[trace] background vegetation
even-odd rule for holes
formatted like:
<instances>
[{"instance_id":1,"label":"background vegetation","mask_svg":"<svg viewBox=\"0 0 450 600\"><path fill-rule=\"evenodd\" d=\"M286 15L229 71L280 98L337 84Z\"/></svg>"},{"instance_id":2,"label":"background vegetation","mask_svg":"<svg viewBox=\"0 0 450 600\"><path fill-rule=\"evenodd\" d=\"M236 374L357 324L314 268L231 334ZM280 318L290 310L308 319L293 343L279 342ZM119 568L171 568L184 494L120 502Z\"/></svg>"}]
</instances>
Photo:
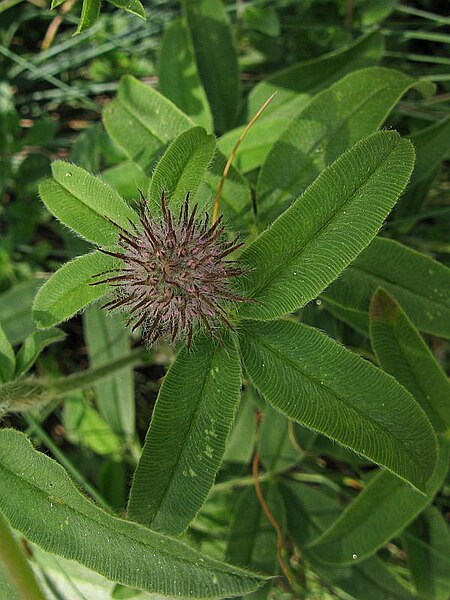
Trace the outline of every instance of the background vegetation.
<instances>
[{"instance_id":1,"label":"background vegetation","mask_svg":"<svg viewBox=\"0 0 450 600\"><path fill-rule=\"evenodd\" d=\"M125 3L63 2L0 0L0 323L2 327L0 374L6 387L11 379L27 385L26 373L47 384L41 389L4 387L0 400L6 405L1 427L23 431L40 450L56 459L82 490L109 513L101 523L80 496L73 500L77 512L92 517L92 531L71 521L71 536L83 532L96 542L103 559L114 545L124 553L124 572L115 578L91 556L68 555L65 549L43 543L74 517L53 511L62 501L57 494L44 508L27 508L30 521L17 527L27 538L33 522L40 522L40 544L25 544L40 584L49 599L149 598L138 572L153 558L143 539L138 555L131 541L140 535L112 517L124 515L131 483L164 374L175 359L176 349L164 342L146 352L120 319L108 316L95 304L57 327L37 332L32 315L32 299L49 275L72 258L90 250L89 244L52 217L39 198L38 185L47 176L59 180L54 161L68 160L99 176L132 203L139 189L159 191L168 179L159 159L184 129L173 106L162 104L146 136L121 114L131 105L135 121L141 120L139 101L148 97L138 80L159 91L205 131L216 133L222 158L216 157L201 195L206 205L216 188L226 160L244 126L273 91L279 93L239 148L221 206L230 227L252 241L325 167L349 147L378 128L394 129L414 143L417 163L407 190L375 240L320 296L295 312L291 320L316 327L397 378L417 399L440 435L440 459L424 495L367 460L275 411L258 393L267 383L253 362L249 338L241 346L246 359L241 405L213 489L181 539L208 557L276 576L251 598L448 598L450 594L450 491L446 437L448 429L448 339L450 335L449 258L450 181L448 174L450 127L449 19L446 1L407 2L356 0L207 2L206 16L198 17L194 2L181 5L177 0ZM8 457L20 456L32 475L51 472L38 485L67 480L10 430L0 440L2 496L20 511L21 487L9 476ZM223 571L216 597L227 597L251 589L254 581L231 582L232 576ZM17 413L19 404L9 408L11 389L23 404L43 401L44 408ZM156 528L176 535L185 527L158 519ZM289 182L290 172L303 159L306 166L302 177ZM307 124L316 122L324 128L322 147ZM273 342L282 334L270 323L262 333ZM0 569L0 581L9 598L18 598ZM202 582L195 565L179 578ZM17 352L14 372L9 370L10 344ZM384 180L395 186L398 176L387 169ZM75 304L59 316L61 322L76 312ZM156 447L161 465L170 448ZM169 580L178 566L163 564ZM290 375L278 366L278 378L287 382ZM447 416L432 414L437 403ZM276 526L263 511L268 505ZM110 530L117 530L117 539L107 538ZM173 545L174 557L184 551ZM303 348L311 341L304 333Z\"/></svg>"}]
</instances>

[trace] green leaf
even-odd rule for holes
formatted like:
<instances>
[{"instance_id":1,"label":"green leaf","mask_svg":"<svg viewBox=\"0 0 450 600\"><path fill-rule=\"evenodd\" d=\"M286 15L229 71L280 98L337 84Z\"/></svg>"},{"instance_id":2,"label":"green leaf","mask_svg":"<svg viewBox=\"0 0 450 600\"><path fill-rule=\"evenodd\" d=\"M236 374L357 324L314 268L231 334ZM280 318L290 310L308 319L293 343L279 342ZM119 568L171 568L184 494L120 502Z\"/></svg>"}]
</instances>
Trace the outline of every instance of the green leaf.
<instances>
[{"instance_id":1,"label":"green leaf","mask_svg":"<svg viewBox=\"0 0 450 600\"><path fill-rule=\"evenodd\" d=\"M350 73L312 99L305 109L293 120L272 147L261 169L258 179L256 193L259 224L263 229L288 207L295 198L302 193L324 168L350 147L365 136L373 132L381 125L392 108L406 91L416 83L414 79L396 70L377 67L371 67Z\"/></svg>"},{"instance_id":2,"label":"green leaf","mask_svg":"<svg viewBox=\"0 0 450 600\"><path fill-rule=\"evenodd\" d=\"M261 323L248 321L241 324L240 344L244 364L254 384L273 407L295 421L332 439L374 462L383 466L422 491L436 464L436 439L428 419L410 394L394 379L314 328L288 321Z\"/></svg>"},{"instance_id":3,"label":"green leaf","mask_svg":"<svg viewBox=\"0 0 450 600\"><path fill-rule=\"evenodd\" d=\"M230 529L226 555L226 559L233 564L242 565L271 575L277 573L277 536L275 531L264 512L256 494L254 487L251 487L242 492L235 509ZM264 482L261 486L261 492L273 515L282 526L285 519L285 510L282 496L275 481L270 483Z\"/></svg>"},{"instance_id":4,"label":"green leaf","mask_svg":"<svg viewBox=\"0 0 450 600\"><path fill-rule=\"evenodd\" d=\"M270 76L255 86L249 94L248 103L248 114L253 116L269 96L276 91L278 95L266 109L266 114L280 110L294 100L300 108L299 99L304 106L314 94L327 87L348 73L360 68L376 64L381 57L382 49L382 38L378 32L371 32L360 37L346 47L304 62L297 63Z\"/></svg>"},{"instance_id":5,"label":"green leaf","mask_svg":"<svg viewBox=\"0 0 450 600\"><path fill-rule=\"evenodd\" d=\"M95 22L99 16L100 12L101 0L83 0L82 9L79 23L76 32L78 34L84 31L92 26Z\"/></svg>"},{"instance_id":6,"label":"green leaf","mask_svg":"<svg viewBox=\"0 0 450 600\"><path fill-rule=\"evenodd\" d=\"M450 298L448 292L450 288L450 269L432 258L392 240L376 237L367 248L322 295L323 299L348 310L357 311L362 326L364 318L368 329L368 313L371 295L378 287L382 287L400 304L416 327L420 330L434 335L450 338Z\"/></svg>"},{"instance_id":7,"label":"green leaf","mask_svg":"<svg viewBox=\"0 0 450 600\"><path fill-rule=\"evenodd\" d=\"M22 341L34 331L35 327L32 320L31 307L35 295L40 286L44 283L45 279L39 277L33 277L32 279L19 283L0 295L0 322L7 336L12 344L16 344Z\"/></svg>"},{"instance_id":8,"label":"green leaf","mask_svg":"<svg viewBox=\"0 0 450 600\"><path fill-rule=\"evenodd\" d=\"M220 0L184 0L182 4L184 13L189 29L194 48L198 70L210 104L214 119L215 128L220 131L225 131L231 127L235 121L241 92L237 56L233 41L233 35L230 22L223 4Z\"/></svg>"},{"instance_id":9,"label":"green leaf","mask_svg":"<svg viewBox=\"0 0 450 600\"><path fill-rule=\"evenodd\" d=\"M450 136L450 116L415 133L410 138L415 147L417 159L410 185L398 206L395 213L395 218L400 218L409 215L413 215L419 212L425 201L429 187L435 176L440 164L445 158L448 151L448 140ZM409 221L401 230L409 230L413 222Z\"/></svg>"},{"instance_id":10,"label":"green leaf","mask_svg":"<svg viewBox=\"0 0 450 600\"><path fill-rule=\"evenodd\" d=\"M107 313L95 305L88 307L83 316L84 334L91 368L99 367L130 353L130 337L120 316ZM117 435L128 440L135 434L135 412L134 379L132 367L128 367L116 372L109 378L95 384L96 404L102 416Z\"/></svg>"},{"instance_id":11,"label":"green leaf","mask_svg":"<svg viewBox=\"0 0 450 600\"><path fill-rule=\"evenodd\" d=\"M64 429L68 439L71 443L88 448L100 455L111 455L120 456L121 444L119 439L110 428L103 418L99 414L84 398L83 393L72 393L65 399L62 413Z\"/></svg>"},{"instance_id":12,"label":"green leaf","mask_svg":"<svg viewBox=\"0 0 450 600\"><path fill-rule=\"evenodd\" d=\"M119 194L103 181L81 168L64 161L57 161L52 163L52 169L53 179L46 179L40 184L39 191L44 202L49 211L65 224L81 235L86 239L95 243L106 245L112 244L118 239L118 230L110 220L114 221L126 229L130 229L128 218L135 222L137 218L135 213L124 201Z\"/></svg>"},{"instance_id":13,"label":"green leaf","mask_svg":"<svg viewBox=\"0 0 450 600\"><path fill-rule=\"evenodd\" d=\"M352 564L374 554L379 548L397 535L430 503L446 477L450 455L449 443L441 440L439 447L439 458L434 472L425 489L425 496L386 471L381 471L371 479L367 486L328 529L309 544L308 550L318 562L337 564Z\"/></svg>"},{"instance_id":14,"label":"green leaf","mask_svg":"<svg viewBox=\"0 0 450 600\"><path fill-rule=\"evenodd\" d=\"M194 127L182 133L170 144L157 165L151 181L148 195L152 212L160 212L161 208L160 200L163 190L170 200L171 207L177 209L182 206L187 193L191 192L191 197L195 198L196 193L204 177L215 150L215 136L207 135L203 127Z\"/></svg>"},{"instance_id":15,"label":"green leaf","mask_svg":"<svg viewBox=\"0 0 450 600\"><path fill-rule=\"evenodd\" d=\"M371 241L406 185L412 170L414 159L414 152L410 142L401 139L397 133L384 131L372 135L358 143L327 168L321 174L299 199L242 253L240 261L249 271L242 279L243 295L255 299L256 303L244 303L239 313L245 318L272 319L292 311L304 305L325 289Z\"/></svg>"},{"instance_id":16,"label":"green leaf","mask_svg":"<svg viewBox=\"0 0 450 600\"><path fill-rule=\"evenodd\" d=\"M145 8L139 0L108 0L109 3L119 8L121 8L128 12L141 18L146 21L146 15Z\"/></svg>"},{"instance_id":17,"label":"green leaf","mask_svg":"<svg viewBox=\"0 0 450 600\"><path fill-rule=\"evenodd\" d=\"M134 162L130 160L126 160L107 169L103 170L100 174L101 179L118 192L121 196L127 200L136 199L138 196L138 189L144 190L148 188L150 182L149 178L145 175L140 167Z\"/></svg>"},{"instance_id":18,"label":"green leaf","mask_svg":"<svg viewBox=\"0 0 450 600\"><path fill-rule=\"evenodd\" d=\"M370 311L370 330L372 345L380 364L384 370L392 375L414 396L425 412L436 430L442 432L450 429L450 382L416 329L398 304L384 290L379 290L373 295Z\"/></svg>"},{"instance_id":19,"label":"green leaf","mask_svg":"<svg viewBox=\"0 0 450 600\"><path fill-rule=\"evenodd\" d=\"M228 439L224 456L224 461L235 463L248 464L252 457L254 446L254 437L256 428L255 409L249 394L249 387L247 386L243 391L236 419Z\"/></svg>"},{"instance_id":20,"label":"green leaf","mask_svg":"<svg viewBox=\"0 0 450 600\"><path fill-rule=\"evenodd\" d=\"M109 134L118 145L125 151L129 158L138 163L147 174L154 167L155 153L174 138L195 125L194 121L185 115L172 103L150 87L129 76L124 76L120 83L117 97L104 108L103 117L105 126ZM240 231L247 230L252 218L252 202L249 184L235 168L231 167L223 189L221 204L221 209L229 224ZM217 190L222 173L227 159L218 151L213 158L211 171L207 171L206 178L198 192L198 202L203 205L211 201Z\"/></svg>"},{"instance_id":21,"label":"green leaf","mask_svg":"<svg viewBox=\"0 0 450 600\"><path fill-rule=\"evenodd\" d=\"M195 125L193 121L178 109L175 105L154 89L131 76L127 75L121 79L116 98L105 106L103 113L103 122L108 133L115 142L125 151L129 158L140 165L148 175L147 168L152 156L159 148L184 131Z\"/></svg>"},{"instance_id":22,"label":"green leaf","mask_svg":"<svg viewBox=\"0 0 450 600\"><path fill-rule=\"evenodd\" d=\"M44 331L37 331L28 336L19 350L16 359L16 368L15 373L16 377L23 375L31 368L45 347L54 343L62 340L66 337L66 333L60 329L55 328Z\"/></svg>"},{"instance_id":23,"label":"green leaf","mask_svg":"<svg viewBox=\"0 0 450 600\"><path fill-rule=\"evenodd\" d=\"M338 587L355 598L362 598L366 600L413 600L414 596L391 572L379 558L373 557L348 567L339 567L312 562L311 569L326 581ZM303 484L291 482L283 482L281 489L286 506L288 532L307 559L312 561L314 557L305 546L308 541L329 526L340 511L340 506L338 502L320 489L309 487Z\"/></svg>"},{"instance_id":24,"label":"green leaf","mask_svg":"<svg viewBox=\"0 0 450 600\"><path fill-rule=\"evenodd\" d=\"M240 395L241 377L238 354L232 339L225 339L222 345L205 335L197 339L192 350L183 349L166 375L156 404L140 461L136 470L130 494L128 513L129 518L166 533L179 534L185 530L204 502L212 486L223 457L226 442L235 414Z\"/></svg>"},{"instance_id":25,"label":"green leaf","mask_svg":"<svg viewBox=\"0 0 450 600\"><path fill-rule=\"evenodd\" d=\"M259 168L267 156L270 150L281 134L292 122L292 116L278 116L265 115L255 122L245 136L245 141L238 148L232 163L243 173L248 173L255 169ZM218 141L218 147L224 155L229 156L233 150L239 138L243 133L246 125L228 131Z\"/></svg>"},{"instance_id":26,"label":"green leaf","mask_svg":"<svg viewBox=\"0 0 450 600\"><path fill-rule=\"evenodd\" d=\"M266 471L281 471L286 470L294 466L301 460L302 456L292 444L291 440L288 433L288 421L285 416L271 408L268 404L263 414L262 422L259 433L258 446L258 452L262 463Z\"/></svg>"},{"instance_id":27,"label":"green leaf","mask_svg":"<svg viewBox=\"0 0 450 600\"><path fill-rule=\"evenodd\" d=\"M159 67L159 91L199 125L209 131L213 130L212 116L206 94L199 77L191 38L185 19L174 19L165 32L161 45Z\"/></svg>"},{"instance_id":28,"label":"green leaf","mask_svg":"<svg viewBox=\"0 0 450 600\"><path fill-rule=\"evenodd\" d=\"M437 508L429 507L407 529L402 536L406 547L407 559L416 589L418 598L434 600L447 600L450 593L450 532L448 524Z\"/></svg>"},{"instance_id":29,"label":"green leaf","mask_svg":"<svg viewBox=\"0 0 450 600\"><path fill-rule=\"evenodd\" d=\"M95 305L88 307L84 315L84 334L91 368L100 367L129 354L130 350L130 337L120 316L107 313ZM111 377L95 384L96 402L102 415L116 434L129 439L135 431L134 380L132 367L128 366L120 370L116 371Z\"/></svg>"},{"instance_id":30,"label":"green leaf","mask_svg":"<svg viewBox=\"0 0 450 600\"><path fill-rule=\"evenodd\" d=\"M93 276L117 266L118 260L97 252L93 252L78 257L65 264L51 276L49 280L41 287L35 298L33 306L33 317L37 327L43 329L51 327L68 319L89 304L104 295L108 290L108 283L94 286L90 285L93 281Z\"/></svg>"},{"instance_id":31,"label":"green leaf","mask_svg":"<svg viewBox=\"0 0 450 600\"><path fill-rule=\"evenodd\" d=\"M52 553L75 560L114 581L151 592L170 596L204 598L221 598L243 594L253 590L265 580L261 576L208 558L177 540L152 531L136 524L111 516L88 500L78 491L61 466L47 456L34 450L30 442L22 433L7 429L0 431L0 506L13 527L33 542Z\"/></svg>"},{"instance_id":32,"label":"green leaf","mask_svg":"<svg viewBox=\"0 0 450 600\"><path fill-rule=\"evenodd\" d=\"M0 383L4 383L12 379L14 375L16 366L16 360L13 348L1 325L0 326Z\"/></svg>"}]
</instances>

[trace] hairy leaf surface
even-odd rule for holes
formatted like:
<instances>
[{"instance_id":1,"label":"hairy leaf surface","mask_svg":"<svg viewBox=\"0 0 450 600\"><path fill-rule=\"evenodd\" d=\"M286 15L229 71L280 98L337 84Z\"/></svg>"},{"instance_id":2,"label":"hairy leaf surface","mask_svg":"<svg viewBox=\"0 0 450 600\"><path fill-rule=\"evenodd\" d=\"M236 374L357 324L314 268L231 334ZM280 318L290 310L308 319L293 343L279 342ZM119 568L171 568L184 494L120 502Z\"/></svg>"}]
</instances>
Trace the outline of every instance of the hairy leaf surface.
<instances>
[{"instance_id":1,"label":"hairy leaf surface","mask_svg":"<svg viewBox=\"0 0 450 600\"><path fill-rule=\"evenodd\" d=\"M359 142L323 171L306 192L241 254L240 261L249 271L242 279L243 294L254 299L255 303L243 304L239 312L243 317L268 320L290 312L304 305L325 289L372 240L407 183L414 163L414 152L411 143L403 139L395 132L378 132Z\"/></svg>"},{"instance_id":2,"label":"hairy leaf surface","mask_svg":"<svg viewBox=\"0 0 450 600\"><path fill-rule=\"evenodd\" d=\"M377 67L372 67L352 72L313 98L304 110L289 125L271 149L261 169L258 179L256 194L260 228L263 229L288 207L295 198L299 196L324 168L360 139L376 130L383 122L391 109L405 92L416 83L414 79L396 70Z\"/></svg>"},{"instance_id":3,"label":"hairy leaf surface","mask_svg":"<svg viewBox=\"0 0 450 600\"><path fill-rule=\"evenodd\" d=\"M161 197L163 190L168 197L170 207L175 211L183 205L186 194L190 192L192 200L194 199L215 151L215 136L207 135L203 127L194 127L182 133L171 143L158 163L153 174L148 195L152 213L161 211Z\"/></svg>"},{"instance_id":4,"label":"hairy leaf surface","mask_svg":"<svg viewBox=\"0 0 450 600\"><path fill-rule=\"evenodd\" d=\"M118 230L110 221L117 223L126 229L130 228L128 218L136 223L136 214L124 201L115 190L99 178L95 177L83 169L65 161L54 161L52 165L53 179L46 179L41 183L39 188L41 196L49 211L65 224L88 240L100 244L107 245L112 244L117 240Z\"/></svg>"},{"instance_id":5,"label":"hairy leaf surface","mask_svg":"<svg viewBox=\"0 0 450 600\"><path fill-rule=\"evenodd\" d=\"M139 464L136 470L130 494L128 518L169 534L179 534L185 530L200 508L213 484L222 460L226 442L234 417L240 395L241 375L238 355L232 339L226 339L222 346L208 336L200 336L194 343L194 348L182 350L166 376L158 397Z\"/></svg>"},{"instance_id":6,"label":"hairy leaf surface","mask_svg":"<svg viewBox=\"0 0 450 600\"><path fill-rule=\"evenodd\" d=\"M108 291L108 284L102 284L94 286L90 285L94 280L93 276L117 266L117 259L110 257L99 252L92 252L78 257L66 263L48 279L36 295L33 305L33 318L38 328L48 328L67 320L90 303L98 299Z\"/></svg>"},{"instance_id":7,"label":"hairy leaf surface","mask_svg":"<svg viewBox=\"0 0 450 600\"><path fill-rule=\"evenodd\" d=\"M255 385L272 406L290 418L336 441L389 470L419 489L424 490L426 481L432 474L436 460L436 438L427 417L411 395L394 379L314 328L288 321L265 323L247 321L241 324L240 344L244 364Z\"/></svg>"},{"instance_id":8,"label":"hairy leaf surface","mask_svg":"<svg viewBox=\"0 0 450 600\"><path fill-rule=\"evenodd\" d=\"M9 428L0 432L0 506L13 527L29 539L48 551L77 561L112 580L129 586L168 596L204 598L220 598L238 595L254 590L264 579L257 575L203 556L194 549L176 540L127 521L111 516L85 498L76 488L62 467L42 453L35 451L25 435Z\"/></svg>"},{"instance_id":9,"label":"hairy leaf surface","mask_svg":"<svg viewBox=\"0 0 450 600\"><path fill-rule=\"evenodd\" d=\"M357 69L375 64L381 58L382 44L382 37L376 32L372 32L357 39L346 47L307 61L301 62L286 68L266 78L252 89L249 95L248 104L248 114L252 116L272 93L277 92L277 96L267 109L266 114L278 111L300 95L303 99L304 104L316 93L326 88L349 72Z\"/></svg>"}]
</instances>

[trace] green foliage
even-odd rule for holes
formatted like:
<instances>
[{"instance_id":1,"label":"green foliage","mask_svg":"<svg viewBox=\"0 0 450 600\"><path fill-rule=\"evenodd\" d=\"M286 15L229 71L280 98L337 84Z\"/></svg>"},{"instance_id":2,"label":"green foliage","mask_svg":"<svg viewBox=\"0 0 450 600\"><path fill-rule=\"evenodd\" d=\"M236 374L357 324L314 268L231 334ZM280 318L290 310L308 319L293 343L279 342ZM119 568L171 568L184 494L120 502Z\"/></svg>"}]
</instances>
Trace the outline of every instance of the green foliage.
<instances>
[{"instance_id":1,"label":"green foliage","mask_svg":"<svg viewBox=\"0 0 450 600\"><path fill-rule=\"evenodd\" d=\"M240 260L250 271L243 280L243 294L258 302L244 305L239 313L246 318L273 319L303 306L326 288L342 272L373 238L405 186L412 171L414 154L411 144L401 138L394 132L379 132L358 143L322 172L314 182L274 224L243 252Z\"/></svg>"},{"instance_id":2,"label":"green foliage","mask_svg":"<svg viewBox=\"0 0 450 600\"><path fill-rule=\"evenodd\" d=\"M155 593L185 597L193 595L199 598L220 598L224 593L229 596L241 594L256 588L263 580L258 575L209 559L178 541L108 514L83 497L70 480L62 467L41 453L36 452L23 434L7 429L0 432L0 476L2 488L10 490L7 496L1 495L0 505L13 527L47 550L59 555L77 560L90 568L115 581ZM106 553L109 557L107 562L102 558ZM60 532L55 537L54 530Z\"/></svg>"},{"instance_id":3,"label":"green foliage","mask_svg":"<svg viewBox=\"0 0 450 600\"><path fill-rule=\"evenodd\" d=\"M141 458L135 473L128 508L128 517L155 529L175 535L182 533L201 507L213 483L224 453L225 445L238 403L241 380L239 358L232 338L221 345L210 339L200 338L194 341L194 350L182 350L167 375L162 386L147 435Z\"/></svg>"},{"instance_id":4,"label":"green foliage","mask_svg":"<svg viewBox=\"0 0 450 600\"><path fill-rule=\"evenodd\" d=\"M235 123L240 96L240 84L237 57L233 42L233 36L230 23L224 7L220 0L182 0L183 11L192 39L199 74L204 84L214 119L215 128L222 133L231 127Z\"/></svg>"},{"instance_id":5,"label":"green foliage","mask_svg":"<svg viewBox=\"0 0 450 600\"><path fill-rule=\"evenodd\" d=\"M368 314L371 295L380 286L398 301L416 327L421 331L447 338L450 338L450 302L448 292L450 284L450 269L443 264L424 254L393 240L377 237L372 242L345 271L340 278L331 285L322 296L328 302L335 306L350 310L356 315L363 330L368 331Z\"/></svg>"},{"instance_id":6,"label":"green foliage","mask_svg":"<svg viewBox=\"0 0 450 600\"><path fill-rule=\"evenodd\" d=\"M88 307L83 316L83 323L90 364L94 369L126 355L130 352L130 338L122 320L115 315L108 315L97 306L93 305ZM96 403L100 413L115 433L125 440L130 441L135 432L135 414L133 373L131 368L127 367L104 381L100 381L95 385Z\"/></svg>"},{"instance_id":7,"label":"green foliage","mask_svg":"<svg viewBox=\"0 0 450 600\"><path fill-rule=\"evenodd\" d=\"M430 12L424 0L412 7L393 1L245 3L204 0L152 3L146 23L143 5L137 0L85 1L68 14L69 3L52 1L53 14L34 3L0 2L0 229L0 509L16 532L0 525L11 541L0 546L0 595L16 599L19 580L26 585L20 596L65 600L93 598L248 598L252 600L343 597L358 600L447 600L450 589L449 567L448 486L450 401L446 339L450 337L448 213L448 98L447 17ZM215 299L205 212L222 218L215 247L223 246L229 296ZM173 229L160 200L163 191L175 218L189 192L200 236L188 247L188 222ZM163 339L149 347L155 315L175 334L186 318L195 325L192 346ZM150 230L137 211L140 189L157 238L138 237L125 266L120 257L135 226ZM142 325L131 332L129 314L108 314L101 305L126 299L135 293ZM13 535L27 539L27 557L9 552L16 545ZM274 91L275 97L241 140L249 121ZM148 301L152 289L160 302L155 314ZM178 311L165 312L165 302L179 302ZM39 577L40 592L31 576L30 564Z\"/></svg>"},{"instance_id":8,"label":"green foliage","mask_svg":"<svg viewBox=\"0 0 450 600\"><path fill-rule=\"evenodd\" d=\"M96 300L106 293L108 287L106 283L96 286L89 285L93 282L93 276L109 269L114 268L117 264L117 259L95 252L77 257L64 265L40 288L33 305L33 314L35 322L39 328L46 328L54 326L71 317L90 303Z\"/></svg>"},{"instance_id":9,"label":"green foliage","mask_svg":"<svg viewBox=\"0 0 450 600\"><path fill-rule=\"evenodd\" d=\"M436 441L428 419L409 393L393 379L317 330L304 325L281 321L262 323L248 321L241 325L240 343L245 366L253 382L272 406L293 420L325 435L388 469L421 490L434 469L436 458Z\"/></svg>"},{"instance_id":10,"label":"green foliage","mask_svg":"<svg viewBox=\"0 0 450 600\"><path fill-rule=\"evenodd\" d=\"M186 114L192 118L197 124L202 126L208 131L212 131L212 117L206 94L199 76L191 37L185 19L176 19L170 25L165 32L160 51L159 74L159 89L162 94L171 101Z\"/></svg>"}]
</instances>

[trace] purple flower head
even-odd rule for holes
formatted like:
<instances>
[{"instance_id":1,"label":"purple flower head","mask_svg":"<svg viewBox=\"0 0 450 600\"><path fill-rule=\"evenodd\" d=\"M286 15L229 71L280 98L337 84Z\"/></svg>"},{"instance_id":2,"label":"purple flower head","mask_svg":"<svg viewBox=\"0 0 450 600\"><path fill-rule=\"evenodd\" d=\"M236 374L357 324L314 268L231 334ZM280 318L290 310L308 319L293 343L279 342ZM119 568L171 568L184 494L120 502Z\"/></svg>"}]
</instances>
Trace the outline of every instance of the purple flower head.
<instances>
[{"instance_id":1,"label":"purple flower head","mask_svg":"<svg viewBox=\"0 0 450 600\"><path fill-rule=\"evenodd\" d=\"M229 288L229 279L245 273L235 262L223 260L242 245L236 240L229 242L224 240L224 228L221 217L211 226L208 213L196 221L197 205L190 210L188 193L177 217L168 207L164 192L161 199L162 217L156 218L149 214L147 202L141 192L139 207L139 225L132 224L132 233L113 223L118 228L120 252L98 249L104 253L122 260L120 268L98 274L95 278L108 273L108 277L95 281L92 285L107 283L114 289L114 298L103 306L110 310L126 310L129 315L127 326L132 325L132 331L141 326L146 344L152 344L160 337L169 338L172 343L181 339L191 344L194 329L202 325L211 333L215 333L220 322L233 329L223 304L228 301L246 301L246 299L233 293Z\"/></svg>"}]
</instances>

